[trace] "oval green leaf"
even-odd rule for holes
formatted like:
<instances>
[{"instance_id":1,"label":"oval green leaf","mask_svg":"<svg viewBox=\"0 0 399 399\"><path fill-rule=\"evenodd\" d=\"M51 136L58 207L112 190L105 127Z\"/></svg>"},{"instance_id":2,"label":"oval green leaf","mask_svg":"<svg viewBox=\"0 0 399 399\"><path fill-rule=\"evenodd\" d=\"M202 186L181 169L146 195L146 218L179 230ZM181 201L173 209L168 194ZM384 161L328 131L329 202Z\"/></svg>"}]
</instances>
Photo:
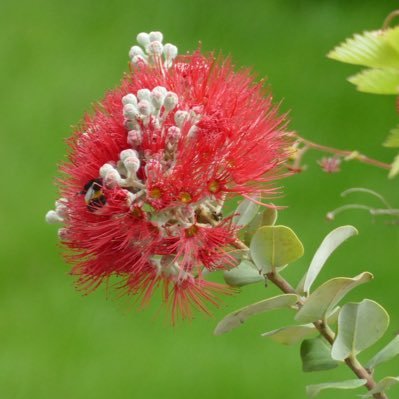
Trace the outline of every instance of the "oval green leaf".
<instances>
[{"instance_id":1,"label":"oval green leaf","mask_svg":"<svg viewBox=\"0 0 399 399\"><path fill-rule=\"evenodd\" d=\"M264 226L257 230L251 241L250 250L251 256L258 269L265 273L273 272L276 268L282 267L298 259L303 255L304 251L303 245L294 232L289 228L285 226Z\"/></svg>"},{"instance_id":2,"label":"oval green leaf","mask_svg":"<svg viewBox=\"0 0 399 399\"><path fill-rule=\"evenodd\" d=\"M239 287L259 282L265 282L265 277L257 270L255 266L251 261L247 260L242 260L238 266L230 270L224 272L223 274L225 282L231 286Z\"/></svg>"},{"instance_id":3,"label":"oval green leaf","mask_svg":"<svg viewBox=\"0 0 399 399\"><path fill-rule=\"evenodd\" d=\"M260 205L255 202L260 200L260 196L254 196L253 200L245 198L238 206L234 214L232 221L235 224L242 227L245 226L251 222L257 214L259 209Z\"/></svg>"},{"instance_id":4,"label":"oval green leaf","mask_svg":"<svg viewBox=\"0 0 399 399\"><path fill-rule=\"evenodd\" d=\"M214 331L214 335L220 335L228 332L244 323L249 317L265 312L277 309L288 308L292 308L300 298L294 294L284 294L274 297L252 304L232 313L231 313L219 322Z\"/></svg>"},{"instance_id":5,"label":"oval green leaf","mask_svg":"<svg viewBox=\"0 0 399 399\"><path fill-rule=\"evenodd\" d=\"M380 364L384 363L392 359L398 355L399 353L399 335L398 335L381 350L368 362L367 363L365 367L369 369L373 369Z\"/></svg>"},{"instance_id":6,"label":"oval green leaf","mask_svg":"<svg viewBox=\"0 0 399 399\"><path fill-rule=\"evenodd\" d=\"M374 277L371 273L366 272L352 278L339 277L329 280L315 290L306 300L304 304L295 317L296 320L302 323L306 323L313 322L324 319L328 316L330 312L348 292L359 285L369 281Z\"/></svg>"},{"instance_id":7,"label":"oval green leaf","mask_svg":"<svg viewBox=\"0 0 399 399\"><path fill-rule=\"evenodd\" d=\"M275 341L284 345L292 345L297 343L310 336L314 335L317 331L313 324L307 324L303 325L289 326L261 334L264 337L268 337Z\"/></svg>"},{"instance_id":8,"label":"oval green leaf","mask_svg":"<svg viewBox=\"0 0 399 399\"><path fill-rule=\"evenodd\" d=\"M314 385L310 385L306 387L306 392L308 396L312 399L316 397L322 390L329 389L355 389L360 387L364 385L367 381L364 379L355 379L353 380L349 380L338 382L330 382L319 384Z\"/></svg>"},{"instance_id":9,"label":"oval green leaf","mask_svg":"<svg viewBox=\"0 0 399 399\"><path fill-rule=\"evenodd\" d=\"M301 357L302 361L302 368L304 372L308 372L321 371L328 370L336 367L340 364L331 358L331 346L327 343L325 339L319 336L313 339L307 339L302 342L300 352Z\"/></svg>"},{"instance_id":10,"label":"oval green leaf","mask_svg":"<svg viewBox=\"0 0 399 399\"><path fill-rule=\"evenodd\" d=\"M383 307L377 303L371 300L366 299L359 303L349 303L344 305L340 312L338 320L338 332L332 347L332 356L334 360L343 361L350 356L355 356L375 343L383 336L389 324L389 316Z\"/></svg>"},{"instance_id":11,"label":"oval green leaf","mask_svg":"<svg viewBox=\"0 0 399 399\"><path fill-rule=\"evenodd\" d=\"M312 260L308 270L297 290L299 292L308 293L313 283L322 269L326 261L337 248L345 241L358 233L357 229L352 226L342 226L333 230L326 236L317 250Z\"/></svg>"},{"instance_id":12,"label":"oval green leaf","mask_svg":"<svg viewBox=\"0 0 399 399\"><path fill-rule=\"evenodd\" d=\"M249 246L251 242L253 236L258 229L263 226L271 226L275 224L278 216L277 208L273 207L266 207L266 208L259 210L256 215L253 219L247 226L245 230L244 237L244 243Z\"/></svg>"}]
</instances>

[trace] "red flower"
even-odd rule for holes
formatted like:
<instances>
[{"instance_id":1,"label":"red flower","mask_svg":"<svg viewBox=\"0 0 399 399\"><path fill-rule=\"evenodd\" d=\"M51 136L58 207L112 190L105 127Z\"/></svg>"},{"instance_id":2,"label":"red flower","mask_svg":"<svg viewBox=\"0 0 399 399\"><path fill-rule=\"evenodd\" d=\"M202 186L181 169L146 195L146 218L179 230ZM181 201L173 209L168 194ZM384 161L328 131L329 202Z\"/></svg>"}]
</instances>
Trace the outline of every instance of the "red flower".
<instances>
[{"instance_id":1,"label":"red flower","mask_svg":"<svg viewBox=\"0 0 399 399\"><path fill-rule=\"evenodd\" d=\"M177 50L172 44L162 45L162 35L158 32L138 35L138 41L146 50L134 45L130 52L132 63L131 72L125 76L120 87L108 93L69 141L71 149L68 163L62 166L64 176L59 185L62 198L56 205L56 210L48 213L47 220L65 222L59 234L63 243L69 250L67 258L74 266L71 273L78 276L78 283L91 290L112 276L118 277L126 291L138 295L146 304L156 287L163 286L164 299L172 308L172 317L190 317L192 306L207 312L206 302L216 303L216 294L226 292L226 287L203 280L202 268L211 270L233 266L235 261L228 250L234 244L237 227L228 219L222 220L221 210L227 194L271 194L276 192L268 183L281 176L279 165L288 157L283 117L278 116L276 107L272 105L270 94L266 94L260 83L255 83L248 71L235 72L229 60L217 59L199 52L176 58Z\"/></svg>"}]
</instances>

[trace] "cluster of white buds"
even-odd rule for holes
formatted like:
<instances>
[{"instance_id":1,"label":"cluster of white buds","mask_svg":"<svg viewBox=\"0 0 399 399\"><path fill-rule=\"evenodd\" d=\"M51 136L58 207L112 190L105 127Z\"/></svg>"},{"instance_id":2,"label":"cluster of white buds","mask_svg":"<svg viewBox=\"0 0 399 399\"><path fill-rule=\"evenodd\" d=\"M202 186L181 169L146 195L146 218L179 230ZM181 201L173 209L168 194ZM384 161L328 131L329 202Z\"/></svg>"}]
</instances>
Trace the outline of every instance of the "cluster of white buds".
<instances>
[{"instance_id":1,"label":"cluster of white buds","mask_svg":"<svg viewBox=\"0 0 399 399\"><path fill-rule=\"evenodd\" d=\"M162 43L163 39L163 34L160 32L152 32L148 33L142 32L137 35L137 41L139 46L136 45L130 48L129 54L132 64L138 66L143 63L149 65L153 65L159 63L159 61L163 59L163 63L164 67L169 68L172 66L173 61L176 57L178 53L178 48L174 45L169 43L165 44Z\"/></svg>"},{"instance_id":2,"label":"cluster of white buds","mask_svg":"<svg viewBox=\"0 0 399 399\"><path fill-rule=\"evenodd\" d=\"M63 198L61 198L55 202L55 210L52 210L48 211L45 217L46 222L50 224L63 223L65 219L67 216L67 199Z\"/></svg>"}]
</instances>

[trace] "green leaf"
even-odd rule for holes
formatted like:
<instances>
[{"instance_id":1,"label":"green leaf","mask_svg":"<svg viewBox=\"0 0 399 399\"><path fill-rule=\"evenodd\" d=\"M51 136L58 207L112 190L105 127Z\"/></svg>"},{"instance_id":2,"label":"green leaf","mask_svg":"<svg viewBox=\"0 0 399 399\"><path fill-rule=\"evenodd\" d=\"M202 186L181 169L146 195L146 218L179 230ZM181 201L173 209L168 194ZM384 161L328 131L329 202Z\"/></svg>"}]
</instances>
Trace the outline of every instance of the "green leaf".
<instances>
[{"instance_id":1,"label":"green leaf","mask_svg":"<svg viewBox=\"0 0 399 399\"><path fill-rule=\"evenodd\" d=\"M368 362L367 363L365 367L369 369L373 369L377 366L382 363L384 363L392 359L398 355L399 353L399 335L398 335L381 350Z\"/></svg>"},{"instance_id":2,"label":"green leaf","mask_svg":"<svg viewBox=\"0 0 399 399\"><path fill-rule=\"evenodd\" d=\"M391 178L395 177L399 172L399 153L394 159L394 161L392 162L390 171L388 177Z\"/></svg>"},{"instance_id":3,"label":"green leaf","mask_svg":"<svg viewBox=\"0 0 399 399\"><path fill-rule=\"evenodd\" d=\"M370 398L375 394L383 392L399 382L399 377L386 377L384 378L378 382L374 388L363 395L361 395L361 398Z\"/></svg>"},{"instance_id":4,"label":"green leaf","mask_svg":"<svg viewBox=\"0 0 399 399\"><path fill-rule=\"evenodd\" d=\"M249 317L265 312L276 309L288 308L292 308L300 298L294 294L284 294L282 295L276 296L250 305L243 308L228 315L223 319L219 322L214 331L214 335L220 335L228 332L244 323Z\"/></svg>"},{"instance_id":5,"label":"green leaf","mask_svg":"<svg viewBox=\"0 0 399 399\"><path fill-rule=\"evenodd\" d=\"M338 46L327 55L330 58L343 62L353 64L362 65L375 68L399 68L399 54L386 38L385 34L380 31L368 31L361 34L355 34L353 38L348 39L343 43Z\"/></svg>"},{"instance_id":6,"label":"green leaf","mask_svg":"<svg viewBox=\"0 0 399 399\"><path fill-rule=\"evenodd\" d=\"M295 319L302 323L306 323L324 319L343 297L351 290L359 285L369 281L374 277L371 273L366 272L352 278L339 277L329 280L315 290L306 300L303 306L297 313Z\"/></svg>"},{"instance_id":7,"label":"green leaf","mask_svg":"<svg viewBox=\"0 0 399 399\"><path fill-rule=\"evenodd\" d=\"M331 358L331 346L327 343L325 339L320 336L315 338L311 339L304 340L301 345L300 353L302 361L302 368L304 372L322 371L331 369L336 367L340 364Z\"/></svg>"},{"instance_id":8,"label":"green leaf","mask_svg":"<svg viewBox=\"0 0 399 399\"><path fill-rule=\"evenodd\" d=\"M285 226L264 226L257 230L250 244L250 252L253 260L258 269L265 273L273 272L276 268L282 267L300 258L304 254L304 249L302 244L294 232L289 228Z\"/></svg>"},{"instance_id":9,"label":"green leaf","mask_svg":"<svg viewBox=\"0 0 399 399\"><path fill-rule=\"evenodd\" d=\"M349 82L357 86L357 90L364 92L378 94L390 94L394 95L399 93L399 69L389 68L382 69L368 69L361 72L348 78Z\"/></svg>"},{"instance_id":10,"label":"green leaf","mask_svg":"<svg viewBox=\"0 0 399 399\"><path fill-rule=\"evenodd\" d=\"M385 32L386 41L398 52L399 52L399 26L397 26L393 28L386 31Z\"/></svg>"},{"instance_id":11,"label":"green leaf","mask_svg":"<svg viewBox=\"0 0 399 399\"><path fill-rule=\"evenodd\" d=\"M383 144L386 147L391 147L391 148L395 147L399 147L399 124L398 126L391 130L390 133L390 134L386 140Z\"/></svg>"},{"instance_id":12,"label":"green leaf","mask_svg":"<svg viewBox=\"0 0 399 399\"><path fill-rule=\"evenodd\" d=\"M260 200L260 196L256 196L251 200L246 198L240 203L235 212L232 221L235 224L239 226L245 226L253 220L257 213L259 209L260 205L255 202Z\"/></svg>"},{"instance_id":13,"label":"green leaf","mask_svg":"<svg viewBox=\"0 0 399 399\"><path fill-rule=\"evenodd\" d=\"M350 237L359 233L353 226L341 226L332 231L326 236L314 255L308 270L297 289L297 293L308 293L311 287L327 260L335 250L339 246Z\"/></svg>"},{"instance_id":14,"label":"green leaf","mask_svg":"<svg viewBox=\"0 0 399 399\"><path fill-rule=\"evenodd\" d=\"M261 334L264 337L269 337L273 340L279 343L286 345L290 345L295 344L310 336L314 335L317 331L313 324L307 324L303 325L288 326L268 332Z\"/></svg>"},{"instance_id":15,"label":"green leaf","mask_svg":"<svg viewBox=\"0 0 399 399\"><path fill-rule=\"evenodd\" d=\"M364 385L367 381L364 379L356 379L352 380L348 380L339 382L331 382L313 385L306 386L306 392L308 396L312 399L316 397L322 390L333 388L334 389L355 389Z\"/></svg>"},{"instance_id":16,"label":"green leaf","mask_svg":"<svg viewBox=\"0 0 399 399\"><path fill-rule=\"evenodd\" d=\"M332 347L332 358L339 361L343 361L350 356L355 356L372 345L380 339L387 329L389 322L389 316L383 307L377 303L370 300L366 299L359 303L349 303L344 305L340 312L338 322L338 333Z\"/></svg>"},{"instance_id":17,"label":"green leaf","mask_svg":"<svg viewBox=\"0 0 399 399\"><path fill-rule=\"evenodd\" d=\"M273 226L277 220L278 214L276 208L272 207L266 207L266 208L259 210L256 215L253 219L247 226L245 230L244 239L244 243L249 246L253 236L258 229L263 226Z\"/></svg>"},{"instance_id":18,"label":"green leaf","mask_svg":"<svg viewBox=\"0 0 399 399\"><path fill-rule=\"evenodd\" d=\"M242 260L240 264L236 267L228 271L224 271L224 281L231 286L239 287L263 281L266 282L264 276L257 270L255 266L251 261L247 260Z\"/></svg>"}]
</instances>

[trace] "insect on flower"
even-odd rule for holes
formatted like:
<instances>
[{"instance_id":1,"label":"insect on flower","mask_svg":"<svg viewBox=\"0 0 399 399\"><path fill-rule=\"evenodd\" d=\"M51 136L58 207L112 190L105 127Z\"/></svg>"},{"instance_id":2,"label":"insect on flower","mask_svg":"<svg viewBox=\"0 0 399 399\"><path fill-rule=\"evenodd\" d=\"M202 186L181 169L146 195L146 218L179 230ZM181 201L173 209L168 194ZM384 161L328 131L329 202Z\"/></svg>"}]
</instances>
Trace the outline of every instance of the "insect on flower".
<instances>
[{"instance_id":1,"label":"insect on flower","mask_svg":"<svg viewBox=\"0 0 399 399\"><path fill-rule=\"evenodd\" d=\"M103 100L85 120L69 141L71 149L68 162L61 167L63 177L59 183L60 199L46 217L48 222L61 222L64 226L58 232L78 285L90 292L111 277L119 281L115 289L134 295L146 304L156 289L162 288L164 302L171 308L172 319L191 317L193 307L208 313L207 303L217 304L219 294L230 293L229 287L205 280L203 271L235 267L236 259L231 253L239 226L234 225L231 218L223 218L222 207L228 195L274 194L276 190L270 183L283 175L280 166L289 155L284 119L272 103L271 96L256 82L248 71L235 72L229 60L196 51L190 55L178 56L176 46L164 43L161 32L141 33L137 36L138 46L133 46L129 52L131 69L124 77L120 86L107 94Z\"/></svg>"}]
</instances>

